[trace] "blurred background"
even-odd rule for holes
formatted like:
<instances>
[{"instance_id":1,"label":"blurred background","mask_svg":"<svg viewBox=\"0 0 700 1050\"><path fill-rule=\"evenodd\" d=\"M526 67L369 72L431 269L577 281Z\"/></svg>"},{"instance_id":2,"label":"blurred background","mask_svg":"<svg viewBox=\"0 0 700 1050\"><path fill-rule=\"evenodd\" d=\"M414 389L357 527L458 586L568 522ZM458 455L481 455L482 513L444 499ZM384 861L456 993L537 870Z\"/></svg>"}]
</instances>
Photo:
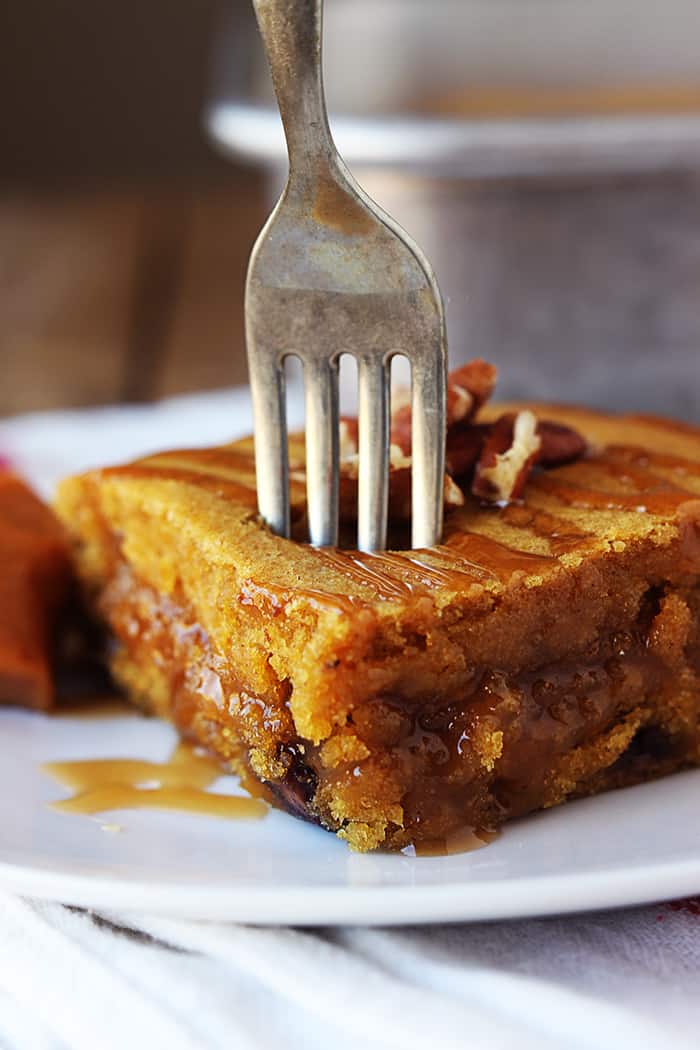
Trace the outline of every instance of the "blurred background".
<instances>
[{"instance_id":1,"label":"blurred background","mask_svg":"<svg viewBox=\"0 0 700 1050\"><path fill-rule=\"evenodd\" d=\"M700 421L700 6L690 0L326 0L326 70L334 131L348 162L372 195L418 239L433 260L447 303L451 362L484 355L502 367L501 395L584 400L606 407L664 411ZM248 0L163 0L115 5L104 0L5 0L0 9L0 134L0 364L0 416L44 408L146 400L246 381L241 295L248 251L284 177L283 143Z\"/></svg>"}]
</instances>

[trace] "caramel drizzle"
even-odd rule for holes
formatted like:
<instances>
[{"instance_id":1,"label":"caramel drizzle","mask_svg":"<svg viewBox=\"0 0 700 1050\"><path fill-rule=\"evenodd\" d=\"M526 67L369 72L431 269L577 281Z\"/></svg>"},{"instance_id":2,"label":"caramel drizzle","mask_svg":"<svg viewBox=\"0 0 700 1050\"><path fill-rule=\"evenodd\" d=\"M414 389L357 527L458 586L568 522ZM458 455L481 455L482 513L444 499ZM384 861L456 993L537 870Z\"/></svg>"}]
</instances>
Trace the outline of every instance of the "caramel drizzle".
<instances>
[{"instance_id":1,"label":"caramel drizzle","mask_svg":"<svg viewBox=\"0 0 700 1050\"><path fill-rule=\"evenodd\" d=\"M595 463L595 467L625 487L631 489L635 492L644 493L648 492L679 493L686 494L686 490L646 467L641 466L626 458L622 459L607 455Z\"/></svg>"},{"instance_id":2,"label":"caramel drizzle","mask_svg":"<svg viewBox=\"0 0 700 1050\"><path fill-rule=\"evenodd\" d=\"M606 448L606 455L614 459L620 459L635 466L643 468L657 467L661 469L680 473L687 476L700 478L700 462L691 461L686 458L667 453L653 452L637 446L611 445Z\"/></svg>"},{"instance_id":3,"label":"caramel drizzle","mask_svg":"<svg viewBox=\"0 0 700 1050\"><path fill-rule=\"evenodd\" d=\"M463 587L496 575L485 566L473 564L466 560L455 559L454 553L445 548L436 547L422 551L367 553L327 550L321 552L325 562L353 581L370 587L383 600L402 600L437 589L448 587ZM448 564L443 567L432 565L425 556Z\"/></svg>"},{"instance_id":4,"label":"caramel drizzle","mask_svg":"<svg viewBox=\"0 0 700 1050\"><path fill-rule=\"evenodd\" d=\"M556 557L579 550L589 541L595 539L595 535L578 527L571 522L543 511L524 506L511 505L503 509L502 514L503 519L509 526L531 532L548 542L551 554Z\"/></svg>"},{"instance_id":5,"label":"caramel drizzle","mask_svg":"<svg viewBox=\"0 0 700 1050\"><path fill-rule=\"evenodd\" d=\"M529 484L550 493L562 503L584 509L624 510L662 514L671 512L684 502L688 494L686 489L653 472L654 467L688 477L700 477L700 464L679 456L649 451L635 446L611 445L601 455L587 459L587 466L596 468L632 491L608 491L604 488L569 483L559 472L539 475L530 479ZM214 492L222 498L237 502L249 509L257 510L254 455L252 450L223 446L218 448L185 450L154 455L128 466L107 468L104 473L109 476L125 475L179 480ZM388 584L383 568L361 563L335 567L354 578L361 577L383 590L385 597L398 597L402 582L394 579ZM576 539L569 526L562 537L564 546L552 547L553 554L573 549L567 542ZM296 504L304 499L303 484L292 481L292 500ZM482 571L490 567L477 564L472 567ZM550 538L546 525L540 535Z\"/></svg>"},{"instance_id":6,"label":"caramel drizzle","mask_svg":"<svg viewBox=\"0 0 700 1050\"><path fill-rule=\"evenodd\" d=\"M460 588L488 580L506 582L515 574L539 575L551 569L559 556L581 548L594 536L569 522L526 506L504 508L499 512L507 525L547 540L550 554L535 554L473 532L448 532L441 546L425 551L368 553L331 549L313 551L316 558L354 583L370 589L380 600L401 601L441 588ZM560 503L579 508L669 514L693 494L652 471L650 467L700 477L700 465L679 457L625 445L611 446L603 453L586 461L586 466L618 482L616 491L569 482L565 470L538 474L528 484L552 495ZM130 467L110 468L105 473L173 478L208 489L252 509L257 509L253 451L226 446L218 448L190 450L151 456ZM347 613L358 603L358 597L320 589L261 588L249 580L248 587L260 593L264 592L279 605L294 598L302 598L322 608Z\"/></svg>"},{"instance_id":7,"label":"caramel drizzle","mask_svg":"<svg viewBox=\"0 0 700 1050\"><path fill-rule=\"evenodd\" d=\"M530 485L550 494L561 503L583 509L614 510L653 514L661 516L670 515L694 495L692 491L675 484L644 466L637 449L631 446L613 446L612 450L586 460L586 466L618 482L623 491L581 485L569 482L563 472L542 473L529 479ZM679 457L667 457L662 454L644 454L649 464L667 468L672 465L676 470L681 464L693 473L694 464Z\"/></svg>"},{"instance_id":8,"label":"caramel drizzle","mask_svg":"<svg viewBox=\"0 0 700 1050\"><path fill-rule=\"evenodd\" d=\"M122 467L112 467L104 471L104 475L110 477L123 477L162 480L174 480L213 492L219 497L243 505L246 509L257 510L257 493L253 479L248 483L240 480L240 474L237 480L230 479L222 472L203 472L194 466L184 463L169 463L164 460L162 464L146 461Z\"/></svg>"},{"instance_id":9,"label":"caramel drizzle","mask_svg":"<svg viewBox=\"0 0 700 1050\"><path fill-rule=\"evenodd\" d=\"M383 553L365 554L354 551L343 551L330 548L323 548L317 552L323 562L355 582L371 587L383 600L403 600L412 595L415 587L410 583L398 580L386 570L392 568L391 556Z\"/></svg>"},{"instance_id":10,"label":"caramel drizzle","mask_svg":"<svg viewBox=\"0 0 700 1050\"><path fill-rule=\"evenodd\" d=\"M402 600L440 588L461 588L486 580L507 581L515 572L538 575L555 565L555 558L547 555L538 555L507 546L480 534L461 532L450 537L440 546L420 551L367 553L323 549L315 553L327 564L358 584L368 586L383 600Z\"/></svg>"},{"instance_id":11,"label":"caramel drizzle","mask_svg":"<svg viewBox=\"0 0 700 1050\"><path fill-rule=\"evenodd\" d=\"M175 480L213 492L221 498L239 503L249 509L258 510L254 452L228 446L176 451L153 455L128 465L105 468L104 476L124 476L151 479L168 479ZM305 501L305 483L294 479L294 468L299 466L291 456L290 461L290 496L294 509Z\"/></svg>"},{"instance_id":12,"label":"caramel drizzle","mask_svg":"<svg viewBox=\"0 0 700 1050\"><path fill-rule=\"evenodd\" d=\"M465 587L488 579L497 580L498 575L485 566L479 566L455 557L455 553L444 546L429 549L404 552L368 553L327 548L313 549L313 553L325 566L340 573L355 584L370 588L377 597L385 601L405 601L437 589ZM247 579L242 586L241 599L244 604L257 604L256 599L268 603L272 616L282 611L287 602L297 599L303 599L323 610L330 609L339 613L347 613L362 605L362 599L357 595L346 595L330 591L297 588L293 590L257 584L253 579Z\"/></svg>"},{"instance_id":13,"label":"caramel drizzle","mask_svg":"<svg viewBox=\"0 0 700 1050\"><path fill-rule=\"evenodd\" d=\"M370 586L385 600L404 599L414 594L436 589L473 583L493 575L485 566L472 566L467 561L455 563L454 555L443 548L436 547L423 550L400 552L376 552L372 553L326 549L320 552L325 562L351 579ZM442 562L443 566L432 564L427 558Z\"/></svg>"},{"instance_id":14,"label":"caramel drizzle","mask_svg":"<svg viewBox=\"0 0 700 1050\"><path fill-rule=\"evenodd\" d=\"M468 561L455 558L453 553L441 546L413 551L393 553L385 556L399 571L409 572L424 586L430 589L437 589L464 585L468 586L486 579L496 579L495 575L487 567L472 565ZM433 564L436 560L439 564Z\"/></svg>"},{"instance_id":15,"label":"caramel drizzle","mask_svg":"<svg viewBox=\"0 0 700 1050\"><path fill-rule=\"evenodd\" d=\"M645 413L636 413L624 416L624 418L627 422L640 423L667 431L680 436L688 436L697 440L700 435L700 429L696 424L670 419L666 417Z\"/></svg>"},{"instance_id":16,"label":"caramel drizzle","mask_svg":"<svg viewBox=\"0 0 700 1050\"><path fill-rule=\"evenodd\" d=\"M549 555L536 554L513 548L480 534L469 532L465 532L446 537L445 545L451 552L456 551L466 556L467 563L477 569L491 569L502 580L507 580L516 572L523 572L529 575L540 575L551 570L556 563L556 559Z\"/></svg>"},{"instance_id":17,"label":"caramel drizzle","mask_svg":"<svg viewBox=\"0 0 700 1050\"><path fill-rule=\"evenodd\" d=\"M559 502L565 505L587 510L626 511L633 513L650 513L661 517L671 513L689 499L688 494L677 494L641 492L634 494L622 494L572 485L551 476L542 475L532 482L540 489L549 494Z\"/></svg>"},{"instance_id":18,"label":"caramel drizzle","mask_svg":"<svg viewBox=\"0 0 700 1050\"><path fill-rule=\"evenodd\" d=\"M91 815L115 810L149 808L175 810L228 819L261 819L267 811L267 805L259 799L211 792L204 790L222 776L222 769L216 761L190 745L180 743L167 763L160 763L129 759L103 759L45 763L41 769L62 785L75 791L70 797L50 803L50 807L58 812Z\"/></svg>"}]
</instances>

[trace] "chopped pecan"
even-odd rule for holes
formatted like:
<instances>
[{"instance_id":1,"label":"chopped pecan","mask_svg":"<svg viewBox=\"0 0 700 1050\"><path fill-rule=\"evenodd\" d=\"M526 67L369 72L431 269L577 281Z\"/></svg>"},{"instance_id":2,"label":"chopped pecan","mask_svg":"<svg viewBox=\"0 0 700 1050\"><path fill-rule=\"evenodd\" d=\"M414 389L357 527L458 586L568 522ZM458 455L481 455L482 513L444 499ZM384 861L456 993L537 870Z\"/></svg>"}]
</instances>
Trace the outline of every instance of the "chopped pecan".
<instances>
[{"instance_id":1,"label":"chopped pecan","mask_svg":"<svg viewBox=\"0 0 700 1050\"><path fill-rule=\"evenodd\" d=\"M448 380L447 421L448 427L455 423L473 419L484 404L490 399L497 381L497 368L482 359L474 359L450 373Z\"/></svg>"},{"instance_id":2,"label":"chopped pecan","mask_svg":"<svg viewBox=\"0 0 700 1050\"><path fill-rule=\"evenodd\" d=\"M392 457L389 476L389 520L397 525L409 522L411 518L411 484L412 475L410 458L404 456L396 446L392 446ZM357 521L358 507L358 481L357 460L341 464L339 499L339 510L340 520L344 523L353 524ZM450 476L446 474L444 480L444 503L446 507L464 506L465 499L462 490Z\"/></svg>"},{"instance_id":3,"label":"chopped pecan","mask_svg":"<svg viewBox=\"0 0 700 1050\"><path fill-rule=\"evenodd\" d=\"M463 506L465 502L464 494L462 490L449 474L445 474L443 487L444 497L444 503L446 507L456 507Z\"/></svg>"},{"instance_id":4,"label":"chopped pecan","mask_svg":"<svg viewBox=\"0 0 700 1050\"><path fill-rule=\"evenodd\" d=\"M537 419L531 411L525 410L515 416L511 414L503 415L493 424L485 441L476 469L472 487L473 495L492 502L507 502L520 497L532 467L541 448L541 439L537 433Z\"/></svg>"},{"instance_id":5,"label":"chopped pecan","mask_svg":"<svg viewBox=\"0 0 700 1050\"><path fill-rule=\"evenodd\" d=\"M409 459L408 465L395 469L390 469L389 486L389 520L398 524L408 523L411 519L411 496L412 490L411 483L412 473ZM446 507L463 506L465 501L462 491L447 473L444 478L443 499Z\"/></svg>"},{"instance_id":6,"label":"chopped pecan","mask_svg":"<svg viewBox=\"0 0 700 1050\"><path fill-rule=\"evenodd\" d=\"M341 475L350 478L357 479L359 468L359 441L358 420L345 417L340 420L339 447L339 454ZM399 446L393 443L389 447L389 460L390 472L394 472L411 466L411 458L405 454Z\"/></svg>"},{"instance_id":7,"label":"chopped pecan","mask_svg":"<svg viewBox=\"0 0 700 1050\"><path fill-rule=\"evenodd\" d=\"M339 440L340 458L341 462L349 460L358 454L359 432L359 428L358 419L353 417L341 417L339 428Z\"/></svg>"},{"instance_id":8,"label":"chopped pecan","mask_svg":"<svg viewBox=\"0 0 700 1050\"><path fill-rule=\"evenodd\" d=\"M343 417L340 422L340 475L339 508L340 521L351 524L357 519L358 505L358 480L359 465L358 442L359 437L358 420L351 417ZM411 476L410 433L409 429L408 454L393 440L390 446L389 469L389 521L402 524L411 520ZM448 471L445 475L443 490L445 507L463 506L465 501L463 492ZM472 458L472 466L478 456Z\"/></svg>"},{"instance_id":9,"label":"chopped pecan","mask_svg":"<svg viewBox=\"0 0 700 1050\"><path fill-rule=\"evenodd\" d=\"M461 506L464 502L463 492L468 490L481 499L491 502L506 503L520 498L532 469L537 465L546 468L573 462L587 451L586 440L570 427L549 420L538 421L530 410L503 415L493 423L476 423L475 415L492 393L496 378L496 369L485 361L475 360L452 372L448 380L445 498L445 506ZM411 517L411 413L409 401L399 393L400 404L392 416L390 459L390 519L403 525ZM354 418L342 418L340 431L341 463L340 512L343 522L354 521L357 515L358 439L358 421Z\"/></svg>"},{"instance_id":10,"label":"chopped pecan","mask_svg":"<svg viewBox=\"0 0 700 1050\"><path fill-rule=\"evenodd\" d=\"M537 421L531 412L525 411L516 415L505 414L488 427L476 468L472 489L473 494L490 501L503 502L520 498L531 471L535 465L545 468L563 465L574 461L586 453L587 445L585 439L570 427L550 421Z\"/></svg>"},{"instance_id":11,"label":"chopped pecan","mask_svg":"<svg viewBox=\"0 0 700 1050\"><path fill-rule=\"evenodd\" d=\"M451 476L459 481L471 476L481 455L489 430L487 425L474 423L466 425L448 427L446 441L446 469Z\"/></svg>"},{"instance_id":12,"label":"chopped pecan","mask_svg":"<svg viewBox=\"0 0 700 1050\"><path fill-rule=\"evenodd\" d=\"M495 367L480 359L475 359L449 374L448 381L446 419L448 430L457 424L466 424L471 421L479 410L492 394L498 373ZM391 434L391 441L402 449L406 455L411 453L411 405L399 392L399 404L392 413Z\"/></svg>"}]
</instances>

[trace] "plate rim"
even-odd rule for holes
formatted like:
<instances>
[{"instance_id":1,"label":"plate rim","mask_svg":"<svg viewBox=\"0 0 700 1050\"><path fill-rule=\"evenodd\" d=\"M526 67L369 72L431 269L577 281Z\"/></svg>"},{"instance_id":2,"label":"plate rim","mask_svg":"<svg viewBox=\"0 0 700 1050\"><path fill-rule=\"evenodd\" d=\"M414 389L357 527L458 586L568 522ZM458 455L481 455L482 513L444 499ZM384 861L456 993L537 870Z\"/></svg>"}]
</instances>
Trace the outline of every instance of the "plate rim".
<instances>
[{"instance_id":1,"label":"plate rim","mask_svg":"<svg viewBox=\"0 0 700 1050\"><path fill-rule=\"evenodd\" d=\"M143 913L194 920L227 921L259 925L338 926L424 925L434 923L457 923L545 917L661 903L700 893L700 857L666 862L634 870L622 867L602 871L528 877L517 880L517 892L512 880L473 880L436 885L347 887L291 886L281 890L239 884L229 887L214 887L206 883L150 883L140 880L44 869L0 860L0 888L34 898L92 910Z\"/></svg>"}]
</instances>

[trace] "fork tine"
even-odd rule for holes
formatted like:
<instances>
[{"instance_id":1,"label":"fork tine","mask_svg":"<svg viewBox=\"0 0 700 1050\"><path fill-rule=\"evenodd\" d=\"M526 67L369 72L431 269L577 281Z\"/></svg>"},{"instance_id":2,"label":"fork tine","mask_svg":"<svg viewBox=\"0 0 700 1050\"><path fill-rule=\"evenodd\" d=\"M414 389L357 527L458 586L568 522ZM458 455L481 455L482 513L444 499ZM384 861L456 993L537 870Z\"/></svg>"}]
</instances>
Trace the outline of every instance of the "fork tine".
<instances>
[{"instance_id":1,"label":"fork tine","mask_svg":"<svg viewBox=\"0 0 700 1050\"><path fill-rule=\"evenodd\" d=\"M383 550L386 546L387 534L389 481L389 364L371 357L362 357L359 361L359 479L358 506L358 548L363 551Z\"/></svg>"},{"instance_id":2,"label":"fork tine","mask_svg":"<svg viewBox=\"0 0 700 1050\"><path fill-rule=\"evenodd\" d=\"M259 512L272 530L279 535L288 537L290 530L289 475L285 396L285 379L283 362L278 361L271 364L264 356L250 353L249 358L250 381L254 415L256 475Z\"/></svg>"},{"instance_id":3,"label":"fork tine","mask_svg":"<svg viewBox=\"0 0 700 1050\"><path fill-rule=\"evenodd\" d=\"M338 541L339 479L339 416L338 393L338 361L304 361L306 420L307 501L310 541L313 546L336 546Z\"/></svg>"},{"instance_id":4,"label":"fork tine","mask_svg":"<svg viewBox=\"0 0 700 1050\"><path fill-rule=\"evenodd\" d=\"M433 546L439 541L442 532L445 455L444 439L446 402L446 374L444 354L436 350L434 356L420 359L414 362L412 370L412 545L414 549Z\"/></svg>"}]
</instances>

